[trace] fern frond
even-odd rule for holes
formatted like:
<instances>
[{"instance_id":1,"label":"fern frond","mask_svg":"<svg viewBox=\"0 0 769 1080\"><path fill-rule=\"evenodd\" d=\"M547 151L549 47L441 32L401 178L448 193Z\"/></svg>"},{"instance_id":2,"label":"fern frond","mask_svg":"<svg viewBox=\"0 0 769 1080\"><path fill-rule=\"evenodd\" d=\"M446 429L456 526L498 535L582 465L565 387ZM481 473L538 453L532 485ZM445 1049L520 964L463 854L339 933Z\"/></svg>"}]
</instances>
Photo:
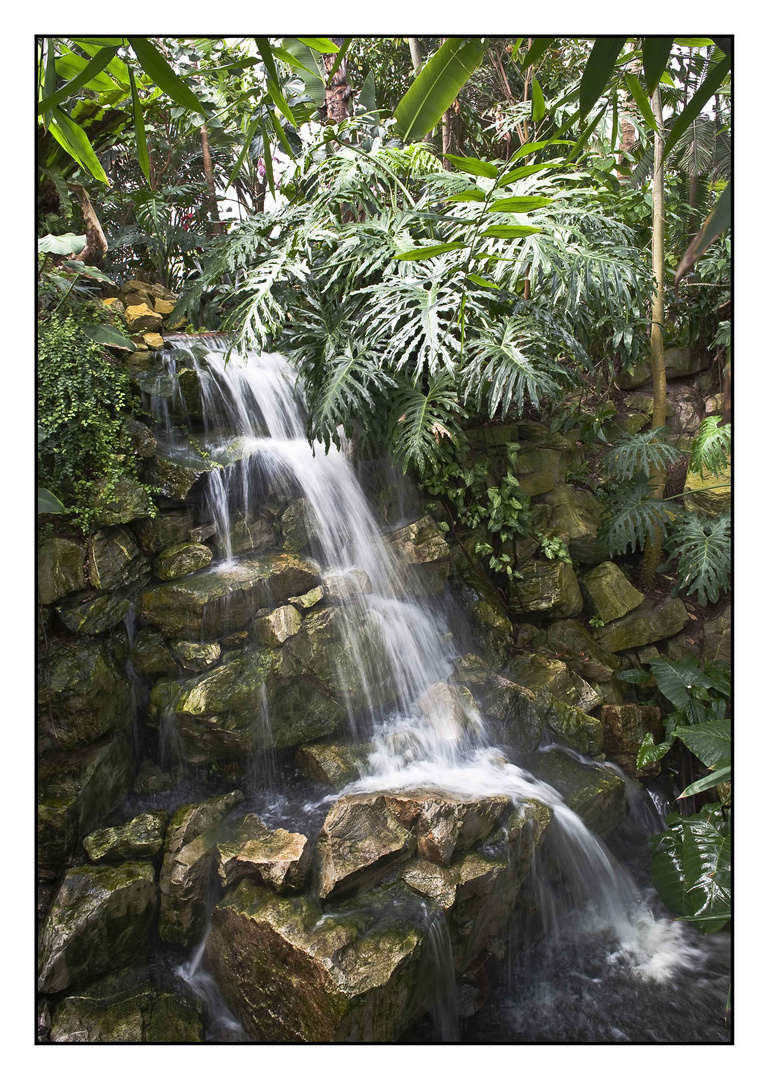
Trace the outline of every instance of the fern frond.
<instances>
[{"instance_id":1,"label":"fern frond","mask_svg":"<svg viewBox=\"0 0 769 1080\"><path fill-rule=\"evenodd\" d=\"M623 437L612 446L603 458L603 465L606 472L611 478L621 481L630 480L637 474L641 473L648 477L658 470L664 469L679 456L679 452L673 447L661 440L665 433L664 427Z\"/></svg>"},{"instance_id":2,"label":"fern frond","mask_svg":"<svg viewBox=\"0 0 769 1080\"><path fill-rule=\"evenodd\" d=\"M392 446L395 460L401 464L405 473L411 463L421 469L437 460L439 443L445 438L455 441L462 437L455 423L456 418L467 417L466 413L459 403L451 376L444 372L432 381L426 394L412 385L403 385L395 395L391 417Z\"/></svg>"},{"instance_id":3,"label":"fern frond","mask_svg":"<svg viewBox=\"0 0 769 1080\"><path fill-rule=\"evenodd\" d=\"M727 515L717 519L702 518L695 514L687 514L679 517L671 531L667 547L671 557L663 569L668 569L677 556L679 581L677 590L684 590L688 596L696 591L699 604L716 603L722 590L728 591L731 568L731 517Z\"/></svg>"},{"instance_id":4,"label":"fern frond","mask_svg":"<svg viewBox=\"0 0 769 1080\"><path fill-rule=\"evenodd\" d=\"M722 418L718 416L710 416L702 420L692 447L690 462L690 468L702 477L705 471L717 476L728 467L731 450L731 423L719 427Z\"/></svg>"},{"instance_id":5,"label":"fern frond","mask_svg":"<svg viewBox=\"0 0 769 1080\"><path fill-rule=\"evenodd\" d=\"M647 539L659 530L665 535L670 518L670 514L663 501L653 498L647 481L643 479L632 485L627 485L617 492L598 531L598 539L605 547L610 557L626 552L628 548L632 551L643 548Z\"/></svg>"}]
</instances>

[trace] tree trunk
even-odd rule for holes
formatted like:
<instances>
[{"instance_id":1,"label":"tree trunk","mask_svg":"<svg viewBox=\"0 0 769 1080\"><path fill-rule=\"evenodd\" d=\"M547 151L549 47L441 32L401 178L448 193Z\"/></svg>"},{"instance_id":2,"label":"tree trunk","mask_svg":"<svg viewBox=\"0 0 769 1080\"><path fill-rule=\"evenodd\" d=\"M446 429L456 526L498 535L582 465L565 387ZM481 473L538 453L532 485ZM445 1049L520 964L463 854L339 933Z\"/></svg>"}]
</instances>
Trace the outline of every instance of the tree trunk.
<instances>
[{"instance_id":1,"label":"tree trunk","mask_svg":"<svg viewBox=\"0 0 769 1080\"><path fill-rule=\"evenodd\" d=\"M422 59L417 37L409 37L408 41L411 59L415 76L418 72L422 63Z\"/></svg>"},{"instance_id":2,"label":"tree trunk","mask_svg":"<svg viewBox=\"0 0 769 1080\"><path fill-rule=\"evenodd\" d=\"M208 195L208 210L212 223L212 232L218 234L222 232L222 226L219 220L215 182L209 144L207 125L203 124L200 130L203 163Z\"/></svg>"},{"instance_id":3,"label":"tree trunk","mask_svg":"<svg viewBox=\"0 0 769 1080\"><path fill-rule=\"evenodd\" d=\"M651 103L658 129L654 143L653 212L652 261L656 287L652 309L651 346L650 364L653 384L653 401L652 424L654 428L664 427L666 416L666 376L664 358L664 185L662 122L662 110L659 86L652 96ZM662 533L658 528L645 544L642 568L642 582L644 587L648 587L653 583L662 555ZM654 471L650 478L650 487L655 498L663 498L666 476L665 469Z\"/></svg>"},{"instance_id":4,"label":"tree trunk","mask_svg":"<svg viewBox=\"0 0 769 1080\"><path fill-rule=\"evenodd\" d=\"M446 170L451 170L452 166L446 155L452 151L452 120L451 107L444 112L442 120L442 150L444 157L443 163Z\"/></svg>"},{"instance_id":5,"label":"tree trunk","mask_svg":"<svg viewBox=\"0 0 769 1080\"><path fill-rule=\"evenodd\" d=\"M86 246L76 258L85 265L101 265L108 249L107 241L97 216L93 208L85 188L78 184L68 183L67 187L76 194L79 200L84 221L86 236Z\"/></svg>"},{"instance_id":6,"label":"tree trunk","mask_svg":"<svg viewBox=\"0 0 769 1080\"><path fill-rule=\"evenodd\" d=\"M333 76L329 81L326 88L325 109L326 120L333 123L339 123L349 116L348 102L350 95L346 71L346 59L343 59ZM324 54L323 58L326 72L330 72L336 62L337 54ZM337 37L329 38L336 46L341 47L344 39Z\"/></svg>"}]
</instances>

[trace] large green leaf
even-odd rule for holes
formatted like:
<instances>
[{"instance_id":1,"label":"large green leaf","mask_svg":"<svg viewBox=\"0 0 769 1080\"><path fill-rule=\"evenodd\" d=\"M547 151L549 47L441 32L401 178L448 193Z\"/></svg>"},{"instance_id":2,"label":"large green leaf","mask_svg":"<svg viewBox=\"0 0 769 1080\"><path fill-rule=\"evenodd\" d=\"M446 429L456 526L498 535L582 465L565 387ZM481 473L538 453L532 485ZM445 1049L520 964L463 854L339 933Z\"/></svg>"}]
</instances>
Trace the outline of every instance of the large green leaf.
<instances>
[{"instance_id":1,"label":"large green leaf","mask_svg":"<svg viewBox=\"0 0 769 1080\"><path fill-rule=\"evenodd\" d=\"M255 41L261 57L268 74L268 91L273 102L286 118L294 127L298 126L291 110L280 88L280 83L274 58L268 38L256 37Z\"/></svg>"},{"instance_id":2,"label":"large green leaf","mask_svg":"<svg viewBox=\"0 0 769 1080\"><path fill-rule=\"evenodd\" d=\"M510 172L503 175L503 180L500 186L506 186L518 180L546 169L559 169L565 167L565 163L554 163L546 162L522 166Z\"/></svg>"},{"instance_id":3,"label":"large green leaf","mask_svg":"<svg viewBox=\"0 0 769 1080\"><path fill-rule=\"evenodd\" d=\"M553 200L545 197L531 196L515 196L497 200L489 206L489 212L513 212L524 213L538 209L551 204Z\"/></svg>"},{"instance_id":4,"label":"large green leaf","mask_svg":"<svg viewBox=\"0 0 769 1080\"><path fill-rule=\"evenodd\" d=\"M660 761L670 750L672 746L671 742L665 741L658 744L654 743L654 737L650 732L646 732L643 739L636 756L636 768L639 770L650 764Z\"/></svg>"},{"instance_id":5,"label":"large green leaf","mask_svg":"<svg viewBox=\"0 0 769 1080\"><path fill-rule=\"evenodd\" d=\"M325 82L325 70L317 54L298 39L286 38L284 42L284 49L274 48L272 53L297 70L304 72L303 79L307 93L311 97L318 109L324 104L326 91Z\"/></svg>"},{"instance_id":6,"label":"large green leaf","mask_svg":"<svg viewBox=\"0 0 769 1080\"><path fill-rule=\"evenodd\" d=\"M644 36L642 40L642 50L644 73L646 81L647 92L650 96L656 87L665 69L674 39L662 37Z\"/></svg>"},{"instance_id":7,"label":"large green leaf","mask_svg":"<svg viewBox=\"0 0 769 1080\"><path fill-rule=\"evenodd\" d=\"M249 124L245 134L242 148L231 173L228 179L226 187L229 188L239 173L243 163L247 155L255 134L260 125L260 119L257 115Z\"/></svg>"},{"instance_id":8,"label":"large green leaf","mask_svg":"<svg viewBox=\"0 0 769 1080\"><path fill-rule=\"evenodd\" d=\"M135 138L137 150L137 159L145 179L150 183L150 173L149 156L146 138L142 104L138 94L136 82L133 71L129 69L130 84L134 121Z\"/></svg>"},{"instance_id":9,"label":"large green leaf","mask_svg":"<svg viewBox=\"0 0 769 1080\"><path fill-rule=\"evenodd\" d=\"M49 234L37 240L37 247L38 253L48 252L56 254L78 254L84 249L87 239L85 235L78 235L71 233L56 235Z\"/></svg>"},{"instance_id":10,"label":"large green leaf","mask_svg":"<svg viewBox=\"0 0 769 1080\"><path fill-rule=\"evenodd\" d=\"M85 264L79 260L70 259L65 261L61 264L64 269L83 275L108 284L115 285L114 281L95 266Z\"/></svg>"},{"instance_id":11,"label":"large green leaf","mask_svg":"<svg viewBox=\"0 0 769 1080\"><path fill-rule=\"evenodd\" d=\"M732 736L730 723L725 719L717 719L702 723L675 729L672 734L680 739L707 768L724 767L731 759Z\"/></svg>"},{"instance_id":12,"label":"large green leaf","mask_svg":"<svg viewBox=\"0 0 769 1080\"><path fill-rule=\"evenodd\" d=\"M37 509L37 514L48 513L65 513L66 509L59 499L47 489L43 488L38 488Z\"/></svg>"},{"instance_id":13,"label":"large green leaf","mask_svg":"<svg viewBox=\"0 0 769 1080\"><path fill-rule=\"evenodd\" d=\"M596 40L585 67L580 86L580 116L584 121L603 92L613 72L615 63L619 56L627 38L605 37Z\"/></svg>"},{"instance_id":14,"label":"large green leaf","mask_svg":"<svg viewBox=\"0 0 769 1080\"><path fill-rule=\"evenodd\" d=\"M307 47L316 51L322 54L335 54L338 50L338 46L328 38L324 37L301 37L297 39Z\"/></svg>"},{"instance_id":15,"label":"large green leaf","mask_svg":"<svg viewBox=\"0 0 769 1080\"><path fill-rule=\"evenodd\" d=\"M451 154L446 154L445 157L453 163L459 170L473 175L496 179L498 175L498 168L491 163L472 157L463 157Z\"/></svg>"},{"instance_id":16,"label":"large green leaf","mask_svg":"<svg viewBox=\"0 0 769 1080\"><path fill-rule=\"evenodd\" d=\"M442 244L427 246L407 251L394 256L394 259L404 261L415 261L423 259L431 258L449 251L460 249L468 246L463 242L452 242Z\"/></svg>"},{"instance_id":17,"label":"large green leaf","mask_svg":"<svg viewBox=\"0 0 769 1080\"><path fill-rule=\"evenodd\" d=\"M38 115L48 111L74 94L107 66L116 53L117 48L102 48L85 66L82 71L57 92L39 102L37 111Z\"/></svg>"},{"instance_id":18,"label":"large green leaf","mask_svg":"<svg viewBox=\"0 0 769 1080\"><path fill-rule=\"evenodd\" d=\"M483 57L484 47L479 39L449 38L423 68L395 109L396 130L405 141L420 139L437 125Z\"/></svg>"},{"instance_id":19,"label":"large green leaf","mask_svg":"<svg viewBox=\"0 0 769 1080\"><path fill-rule=\"evenodd\" d=\"M671 127L669 136L666 141L663 156L663 162L682 135L695 118L699 116L710 99L715 95L731 68L731 57L728 57L710 69L702 83Z\"/></svg>"},{"instance_id":20,"label":"large green leaf","mask_svg":"<svg viewBox=\"0 0 769 1080\"><path fill-rule=\"evenodd\" d=\"M534 124L538 124L544 117L546 112L544 97L539 83L537 79L533 77L532 84L532 120Z\"/></svg>"},{"instance_id":21,"label":"large green leaf","mask_svg":"<svg viewBox=\"0 0 769 1080\"><path fill-rule=\"evenodd\" d=\"M72 158L85 170L90 173L98 180L103 183L108 183L107 177L84 130L74 121L56 106L51 112L51 118L49 128L54 137Z\"/></svg>"},{"instance_id":22,"label":"large green leaf","mask_svg":"<svg viewBox=\"0 0 769 1080\"><path fill-rule=\"evenodd\" d=\"M651 130L657 131L657 124L652 111L650 101L644 92L638 79L631 72L626 72L625 77L627 85L640 112Z\"/></svg>"},{"instance_id":23,"label":"large green leaf","mask_svg":"<svg viewBox=\"0 0 769 1080\"><path fill-rule=\"evenodd\" d=\"M136 345L127 337L111 326L84 327L84 333L93 340L101 344L127 351L134 352Z\"/></svg>"},{"instance_id":24,"label":"large green leaf","mask_svg":"<svg viewBox=\"0 0 769 1080\"><path fill-rule=\"evenodd\" d=\"M705 220L701 228L692 241L684 255L676 271L674 285L677 286L682 278L691 270L695 263L708 249L711 245L731 224L731 204L732 194L731 179L721 194L714 208Z\"/></svg>"},{"instance_id":25,"label":"large green leaf","mask_svg":"<svg viewBox=\"0 0 769 1080\"><path fill-rule=\"evenodd\" d=\"M509 239L517 238L536 233L541 232L541 229L532 226L516 225L499 225L489 227L481 233L481 236L494 238Z\"/></svg>"},{"instance_id":26,"label":"large green leaf","mask_svg":"<svg viewBox=\"0 0 769 1080\"><path fill-rule=\"evenodd\" d=\"M696 923L704 933L714 932L724 927L731 918L731 840L728 824L720 821L711 812L702 812L686 819L673 814L667 819L672 828L659 836L653 837L652 878L659 895L668 908L677 914Z\"/></svg>"},{"instance_id":27,"label":"large green leaf","mask_svg":"<svg viewBox=\"0 0 769 1080\"><path fill-rule=\"evenodd\" d=\"M675 662L662 658L652 659L649 664L659 689L670 702L679 709L686 710L691 700L693 689L707 690L711 684L709 678L698 665L695 657L690 654Z\"/></svg>"},{"instance_id":28,"label":"large green leaf","mask_svg":"<svg viewBox=\"0 0 769 1080\"><path fill-rule=\"evenodd\" d=\"M556 40L555 38L541 37L533 38L532 44L521 64L521 71L533 64L544 55L549 46Z\"/></svg>"},{"instance_id":29,"label":"large green leaf","mask_svg":"<svg viewBox=\"0 0 769 1080\"><path fill-rule=\"evenodd\" d=\"M162 91L178 104L191 111L205 116L205 110L188 86L173 70L168 63L147 38L141 37L129 37L128 39L143 70Z\"/></svg>"},{"instance_id":30,"label":"large green leaf","mask_svg":"<svg viewBox=\"0 0 769 1080\"><path fill-rule=\"evenodd\" d=\"M710 790L715 787L723 783L730 782L732 777L732 772L731 765L726 765L721 767L713 772L688 786L684 790L678 798L681 799Z\"/></svg>"}]
</instances>

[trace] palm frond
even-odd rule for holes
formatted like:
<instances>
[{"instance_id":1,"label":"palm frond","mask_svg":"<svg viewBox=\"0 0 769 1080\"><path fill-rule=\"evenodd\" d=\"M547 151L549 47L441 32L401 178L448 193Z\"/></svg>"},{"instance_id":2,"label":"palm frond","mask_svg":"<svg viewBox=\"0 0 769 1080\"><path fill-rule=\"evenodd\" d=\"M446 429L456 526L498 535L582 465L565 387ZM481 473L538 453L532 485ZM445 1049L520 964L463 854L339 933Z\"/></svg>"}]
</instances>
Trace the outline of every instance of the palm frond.
<instances>
[{"instance_id":1,"label":"palm frond","mask_svg":"<svg viewBox=\"0 0 769 1080\"><path fill-rule=\"evenodd\" d=\"M619 481L632 480L635 475L640 473L649 476L659 470L664 469L679 456L679 451L662 440L666 429L659 428L626 436L613 445L603 458L603 466L609 476Z\"/></svg>"},{"instance_id":2,"label":"palm frond","mask_svg":"<svg viewBox=\"0 0 769 1080\"><path fill-rule=\"evenodd\" d=\"M690 463L690 468L701 476L707 471L717 476L727 468L731 451L731 423L726 424L720 427L722 417L716 416L705 417L701 423L692 447Z\"/></svg>"},{"instance_id":3,"label":"palm frond","mask_svg":"<svg viewBox=\"0 0 769 1080\"><path fill-rule=\"evenodd\" d=\"M659 530L665 535L670 515L663 501L653 498L647 480L641 479L630 485L626 485L615 494L598 532L598 539L605 547L610 557L626 552L628 548L632 551L643 548L647 540Z\"/></svg>"},{"instance_id":4,"label":"palm frond","mask_svg":"<svg viewBox=\"0 0 769 1080\"><path fill-rule=\"evenodd\" d=\"M703 518L695 514L687 514L679 517L671 531L667 546L671 557L663 569L669 569L676 557L678 561L679 584L676 591L684 590L687 596L696 592L699 604L716 603L722 590L728 591L731 568L731 517L727 515L717 519Z\"/></svg>"},{"instance_id":5,"label":"palm frond","mask_svg":"<svg viewBox=\"0 0 769 1080\"><path fill-rule=\"evenodd\" d=\"M393 454L396 461L402 465L404 473L411 464L421 468L436 461L441 440L446 438L455 441L462 437L455 420L467 415L459 403L451 376L444 372L432 380L426 393L412 385L402 385L394 397L391 424Z\"/></svg>"}]
</instances>

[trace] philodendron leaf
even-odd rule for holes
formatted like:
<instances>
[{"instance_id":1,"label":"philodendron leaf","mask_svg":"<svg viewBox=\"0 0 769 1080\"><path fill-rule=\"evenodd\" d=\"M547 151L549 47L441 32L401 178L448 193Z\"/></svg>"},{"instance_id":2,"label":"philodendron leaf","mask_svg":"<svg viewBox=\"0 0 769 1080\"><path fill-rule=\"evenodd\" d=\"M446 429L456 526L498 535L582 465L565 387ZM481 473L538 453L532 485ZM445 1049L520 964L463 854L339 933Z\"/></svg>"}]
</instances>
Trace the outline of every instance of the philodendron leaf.
<instances>
[{"instance_id":1,"label":"philodendron leaf","mask_svg":"<svg viewBox=\"0 0 769 1080\"><path fill-rule=\"evenodd\" d=\"M646 766L660 761L671 749L672 743L667 741L657 744L654 742L654 738L652 734L647 732L644 737L636 756L636 768L640 770Z\"/></svg>"},{"instance_id":2,"label":"philodendron leaf","mask_svg":"<svg viewBox=\"0 0 769 1080\"><path fill-rule=\"evenodd\" d=\"M84 328L84 333L93 340L101 344L127 351L133 352L136 349L134 343L127 337L114 328L109 326L92 327Z\"/></svg>"},{"instance_id":3,"label":"philodendron leaf","mask_svg":"<svg viewBox=\"0 0 769 1080\"><path fill-rule=\"evenodd\" d=\"M716 813L705 810L688 818L683 818L676 814L668 816L669 831L650 839L653 845L652 864L652 879L661 899L675 913L698 924L703 933L711 933L723 928L731 918L731 839L728 824L720 819Z\"/></svg>"},{"instance_id":4,"label":"philodendron leaf","mask_svg":"<svg viewBox=\"0 0 769 1080\"><path fill-rule=\"evenodd\" d=\"M47 489L38 487L37 514L49 513L53 513L57 514L66 512L66 509L57 497Z\"/></svg>"},{"instance_id":5,"label":"philodendron leaf","mask_svg":"<svg viewBox=\"0 0 769 1080\"><path fill-rule=\"evenodd\" d=\"M57 235L48 234L37 241L37 247L38 253L69 254L79 254L86 247L86 236L69 233Z\"/></svg>"},{"instance_id":6,"label":"philodendron leaf","mask_svg":"<svg viewBox=\"0 0 769 1080\"><path fill-rule=\"evenodd\" d=\"M731 759L732 736L730 722L725 719L717 719L693 725L675 729L673 735L679 738L707 768L724 767Z\"/></svg>"}]
</instances>

